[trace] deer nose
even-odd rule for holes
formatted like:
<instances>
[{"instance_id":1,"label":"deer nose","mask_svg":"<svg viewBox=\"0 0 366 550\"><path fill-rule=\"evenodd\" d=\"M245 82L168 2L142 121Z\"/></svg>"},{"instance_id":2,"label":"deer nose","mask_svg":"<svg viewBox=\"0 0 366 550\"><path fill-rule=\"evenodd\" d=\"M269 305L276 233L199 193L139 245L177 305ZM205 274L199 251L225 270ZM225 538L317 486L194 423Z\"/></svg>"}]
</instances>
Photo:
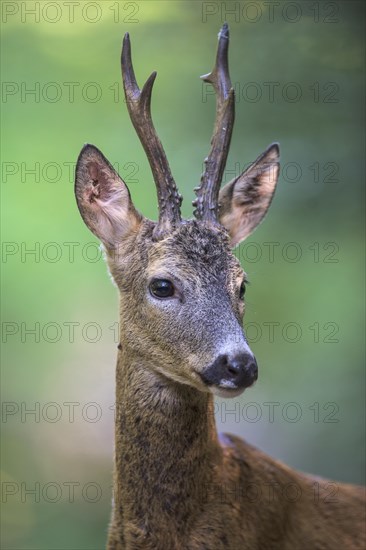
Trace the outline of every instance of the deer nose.
<instances>
[{"instance_id":1,"label":"deer nose","mask_svg":"<svg viewBox=\"0 0 366 550\"><path fill-rule=\"evenodd\" d=\"M240 354L233 357L231 360L225 356L224 357L225 370L226 370L229 380L231 380L241 387L248 387L252 385L257 379L258 375L258 369L256 361L254 357L248 354Z\"/></svg>"},{"instance_id":2,"label":"deer nose","mask_svg":"<svg viewBox=\"0 0 366 550\"><path fill-rule=\"evenodd\" d=\"M249 353L240 353L233 356L226 355L221 355L206 369L201 373L201 377L205 384L209 386L215 386L224 390L236 390L248 388L257 380L258 374L258 369L255 357Z\"/></svg>"}]
</instances>

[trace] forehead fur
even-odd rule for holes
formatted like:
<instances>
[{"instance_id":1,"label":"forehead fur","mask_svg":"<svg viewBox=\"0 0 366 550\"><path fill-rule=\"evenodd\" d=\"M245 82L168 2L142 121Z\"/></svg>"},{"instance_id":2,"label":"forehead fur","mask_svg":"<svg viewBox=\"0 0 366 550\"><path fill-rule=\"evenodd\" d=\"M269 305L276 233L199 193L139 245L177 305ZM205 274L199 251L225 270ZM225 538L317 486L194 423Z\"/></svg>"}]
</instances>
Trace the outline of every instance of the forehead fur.
<instances>
[{"instance_id":1,"label":"forehead fur","mask_svg":"<svg viewBox=\"0 0 366 550\"><path fill-rule=\"evenodd\" d=\"M219 226L213 227L192 219L183 223L168 237L152 246L149 252L149 272L153 273L162 267L166 270L179 270L188 276L194 271L197 275L197 271L204 273L207 280L207 275L211 275L216 278L230 270L234 270L236 274L241 274L242 270L238 261L232 253L229 244L229 237L225 229Z\"/></svg>"}]
</instances>

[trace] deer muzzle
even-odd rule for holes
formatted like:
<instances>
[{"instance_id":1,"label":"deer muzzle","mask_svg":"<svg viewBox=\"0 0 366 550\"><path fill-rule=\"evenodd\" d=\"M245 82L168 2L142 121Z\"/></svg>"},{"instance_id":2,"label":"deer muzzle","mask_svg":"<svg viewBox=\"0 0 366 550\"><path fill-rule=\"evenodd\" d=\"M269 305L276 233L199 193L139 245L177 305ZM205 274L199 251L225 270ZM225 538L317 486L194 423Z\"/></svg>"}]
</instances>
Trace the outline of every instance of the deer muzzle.
<instances>
[{"instance_id":1,"label":"deer muzzle","mask_svg":"<svg viewBox=\"0 0 366 550\"><path fill-rule=\"evenodd\" d=\"M238 395L247 388L253 385L258 377L258 368L256 360L253 354L248 351L231 355L227 354L219 355L213 363L203 371L200 374L202 380L210 389L214 393L222 397L233 397Z\"/></svg>"}]
</instances>

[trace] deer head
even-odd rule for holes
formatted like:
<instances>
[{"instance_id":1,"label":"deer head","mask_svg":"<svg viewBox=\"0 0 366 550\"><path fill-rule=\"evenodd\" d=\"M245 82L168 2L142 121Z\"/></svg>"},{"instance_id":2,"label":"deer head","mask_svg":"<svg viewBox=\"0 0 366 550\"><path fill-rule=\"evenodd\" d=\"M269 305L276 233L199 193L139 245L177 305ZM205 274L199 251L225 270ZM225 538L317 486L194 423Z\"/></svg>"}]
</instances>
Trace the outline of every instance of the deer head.
<instances>
[{"instance_id":1,"label":"deer head","mask_svg":"<svg viewBox=\"0 0 366 550\"><path fill-rule=\"evenodd\" d=\"M120 293L121 340L128 353L158 376L208 392L224 396L236 396L257 379L257 365L242 328L246 276L231 249L248 236L262 220L272 200L279 172L279 147L274 143L244 172L219 190L229 149L234 120L234 90L231 85L228 68L228 53L229 33L226 23L220 31L216 62L213 71L201 78L213 85L217 96L216 120L209 154L200 186L196 188L194 219L182 220L180 212L181 198L173 178L164 150L153 126L150 108L152 87L157 73L152 73L141 90L137 85L131 60L131 48L128 33L124 38L122 53L122 72L125 95L130 116L148 158L157 190L160 220L156 223L142 216L134 206L127 186L101 152L93 145L85 145L77 160L75 191L77 202L82 218L91 231L102 241L110 271Z\"/></svg>"}]
</instances>

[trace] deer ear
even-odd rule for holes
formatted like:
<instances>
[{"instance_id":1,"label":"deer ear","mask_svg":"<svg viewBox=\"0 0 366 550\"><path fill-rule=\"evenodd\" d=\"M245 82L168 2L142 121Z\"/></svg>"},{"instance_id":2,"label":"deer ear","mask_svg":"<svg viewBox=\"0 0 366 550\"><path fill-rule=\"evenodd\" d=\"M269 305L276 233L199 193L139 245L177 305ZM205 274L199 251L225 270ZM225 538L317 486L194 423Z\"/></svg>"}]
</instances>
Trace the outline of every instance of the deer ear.
<instances>
[{"instance_id":1,"label":"deer ear","mask_svg":"<svg viewBox=\"0 0 366 550\"><path fill-rule=\"evenodd\" d=\"M77 160L75 182L75 194L78 207L84 221L90 230L109 248L113 248L126 236L132 231L137 229L142 220L142 216L137 212L132 202L128 188L121 178L101 152L95 146L87 144L83 147Z\"/></svg>"},{"instance_id":2,"label":"deer ear","mask_svg":"<svg viewBox=\"0 0 366 550\"><path fill-rule=\"evenodd\" d=\"M224 186L219 195L219 212L220 222L229 232L231 239L231 246L233 247L247 237L258 225L262 220L266 213L272 200L279 174L279 148L278 144L274 143L247 169L238 177Z\"/></svg>"}]
</instances>

